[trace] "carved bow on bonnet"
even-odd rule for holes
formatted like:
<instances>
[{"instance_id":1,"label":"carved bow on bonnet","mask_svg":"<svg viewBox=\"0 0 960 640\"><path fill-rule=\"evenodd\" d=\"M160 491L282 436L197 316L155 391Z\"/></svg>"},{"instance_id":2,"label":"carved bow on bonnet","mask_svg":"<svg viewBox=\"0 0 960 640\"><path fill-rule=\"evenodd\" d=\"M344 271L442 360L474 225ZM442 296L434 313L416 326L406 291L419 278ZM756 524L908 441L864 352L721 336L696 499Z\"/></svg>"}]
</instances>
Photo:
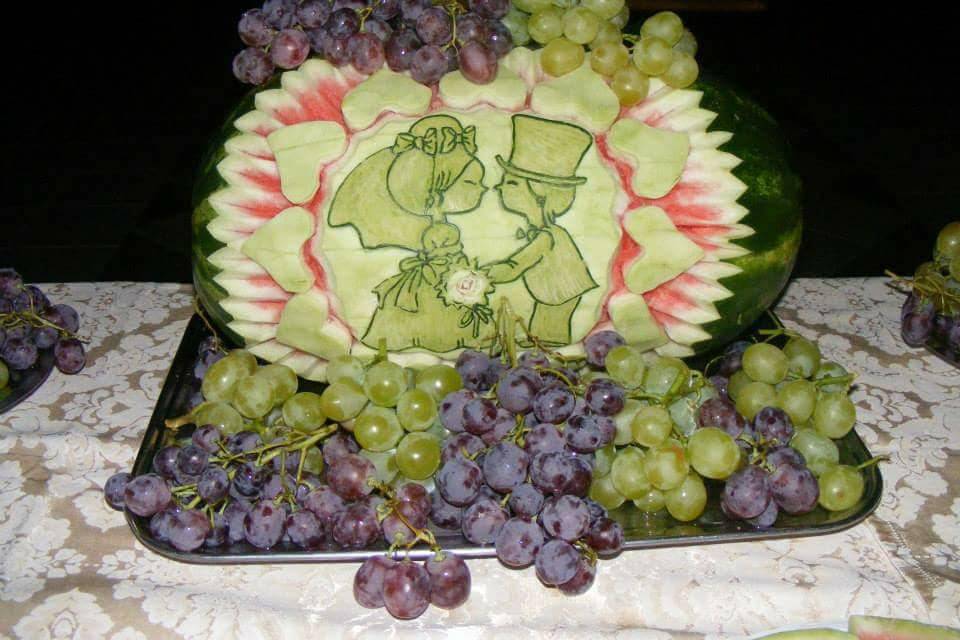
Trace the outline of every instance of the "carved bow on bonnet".
<instances>
[{"instance_id":1,"label":"carved bow on bonnet","mask_svg":"<svg viewBox=\"0 0 960 640\"><path fill-rule=\"evenodd\" d=\"M438 129L430 128L422 137L409 133L399 133L392 149L393 153L398 154L413 149L419 149L431 156L449 153L455 149L458 144L462 145L469 154L473 155L477 153L476 138L476 128L472 126L466 126L462 133L457 133L452 127L442 127L438 140Z\"/></svg>"}]
</instances>

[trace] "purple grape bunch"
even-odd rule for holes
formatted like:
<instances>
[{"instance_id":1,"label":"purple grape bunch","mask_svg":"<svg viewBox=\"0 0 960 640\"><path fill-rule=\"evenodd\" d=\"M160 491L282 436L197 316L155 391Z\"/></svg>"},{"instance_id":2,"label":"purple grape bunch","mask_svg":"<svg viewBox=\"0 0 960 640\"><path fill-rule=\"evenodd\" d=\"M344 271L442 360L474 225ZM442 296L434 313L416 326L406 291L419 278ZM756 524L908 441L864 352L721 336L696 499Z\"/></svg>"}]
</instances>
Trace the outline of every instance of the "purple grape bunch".
<instances>
[{"instance_id":1,"label":"purple grape bunch","mask_svg":"<svg viewBox=\"0 0 960 640\"><path fill-rule=\"evenodd\" d=\"M0 273L0 365L3 369L0 379L0 388L15 379L23 371L35 366L41 354L52 350L54 363L58 370L66 374L77 374L86 366L86 355L83 343L76 334L79 329L79 316L75 309L65 304L54 304L38 286L24 284L23 279L13 268L1 268Z\"/></svg>"},{"instance_id":2,"label":"purple grape bunch","mask_svg":"<svg viewBox=\"0 0 960 640\"><path fill-rule=\"evenodd\" d=\"M312 53L338 66L350 65L360 73L371 74L386 65L393 71L408 72L413 79L427 85L436 84L445 73L458 69L471 81L478 84L490 83L496 76L500 59L514 47L511 32L502 21L509 8L509 0L473 0L466 9L460 5L434 4L426 0L268 0L260 7L247 10L238 21L238 34L245 47L233 59L233 73L240 82L255 85L266 85L278 69L293 69L301 65Z\"/></svg>"}]
</instances>

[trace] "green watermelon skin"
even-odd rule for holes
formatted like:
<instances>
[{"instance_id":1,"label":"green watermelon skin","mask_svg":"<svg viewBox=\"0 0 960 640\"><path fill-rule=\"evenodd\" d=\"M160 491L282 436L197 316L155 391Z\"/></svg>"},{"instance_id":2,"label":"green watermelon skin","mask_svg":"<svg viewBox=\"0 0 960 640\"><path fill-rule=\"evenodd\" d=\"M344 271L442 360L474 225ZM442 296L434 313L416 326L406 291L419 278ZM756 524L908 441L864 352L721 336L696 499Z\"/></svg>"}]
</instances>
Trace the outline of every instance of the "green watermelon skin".
<instances>
[{"instance_id":1,"label":"green watermelon skin","mask_svg":"<svg viewBox=\"0 0 960 640\"><path fill-rule=\"evenodd\" d=\"M793 269L800 246L802 232L801 181L790 167L788 146L776 121L760 106L726 83L712 78L699 80L694 88L703 92L702 107L719 114L710 129L733 132L732 139L719 148L740 158L742 162L732 173L749 187L738 201L750 211L741 222L753 228L754 235L733 241L752 253L728 261L743 271L720 282L735 295L715 303L721 318L702 327L713 339L695 344L698 353L706 353L729 343L748 327L775 302L788 281Z\"/></svg>"},{"instance_id":2,"label":"green watermelon skin","mask_svg":"<svg viewBox=\"0 0 960 640\"><path fill-rule=\"evenodd\" d=\"M868 616L851 616L849 623L849 630L860 640L960 640L960 630L939 626L930 625L906 620Z\"/></svg>"},{"instance_id":3,"label":"green watermelon skin","mask_svg":"<svg viewBox=\"0 0 960 640\"><path fill-rule=\"evenodd\" d=\"M729 342L747 328L774 302L789 278L799 248L801 232L800 181L789 167L787 146L775 121L762 108L735 89L717 79L703 78L692 89L704 92L700 107L719 114L709 130L730 132L734 136L719 149L739 157L743 161L732 173L748 187L738 202L750 211L740 222L754 229L753 235L733 241L752 253L724 261L740 268L742 272L719 281L733 295L715 303L721 318L701 327L713 337L693 345L699 355ZM237 118L255 108L255 97L260 89L248 94L228 117L224 125L214 136L200 167L194 189L193 236L193 277L197 297L212 321L234 344L243 345L245 341L227 327L233 319L219 303L229 295L213 279L220 271L207 258L224 245L207 231L207 224L217 215L209 202L209 196L228 185L217 171L217 165L226 155L224 145L232 137L240 134L233 124ZM276 79L269 88L280 86Z\"/></svg>"}]
</instances>

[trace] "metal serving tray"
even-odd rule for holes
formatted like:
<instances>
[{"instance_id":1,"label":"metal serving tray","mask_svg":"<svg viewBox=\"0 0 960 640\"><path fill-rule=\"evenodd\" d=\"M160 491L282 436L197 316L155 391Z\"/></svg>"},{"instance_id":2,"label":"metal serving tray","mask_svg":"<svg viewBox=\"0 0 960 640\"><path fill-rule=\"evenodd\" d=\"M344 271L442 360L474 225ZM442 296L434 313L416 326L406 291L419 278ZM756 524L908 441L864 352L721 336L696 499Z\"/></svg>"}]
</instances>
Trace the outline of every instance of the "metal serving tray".
<instances>
[{"instance_id":1,"label":"metal serving tray","mask_svg":"<svg viewBox=\"0 0 960 640\"><path fill-rule=\"evenodd\" d=\"M665 513L649 515L639 511L629 502L609 514L624 527L626 550L791 538L835 533L860 523L878 506L882 493L882 479L876 465L864 469L865 491L860 503L845 511L831 513L818 506L813 512L800 516L781 515L775 527L758 531L745 523L730 521L720 512L719 501L720 484L708 482L709 502L704 513L695 522L679 523ZM384 552L384 547L376 546L364 550L344 551L335 546L308 551L283 543L268 551L259 550L245 543L185 553L152 538L147 519L135 516L127 511L127 520L136 538L146 547L167 558L188 563L206 564L310 563L359 561ZM196 314L190 321L172 364L144 437L133 468L133 475L148 473L156 450L166 445L164 419L183 414L189 398L197 390L192 371L199 344L210 332ZM455 551L467 558L495 557L494 547L473 545L457 532L435 529L437 541L445 549ZM855 430L838 442L842 462L855 465L870 459L871 455ZM423 547L410 551L412 558L425 558L431 555L429 548ZM765 317L751 331L772 327L772 321ZM301 381L301 389L310 388L314 383Z\"/></svg>"}]
</instances>

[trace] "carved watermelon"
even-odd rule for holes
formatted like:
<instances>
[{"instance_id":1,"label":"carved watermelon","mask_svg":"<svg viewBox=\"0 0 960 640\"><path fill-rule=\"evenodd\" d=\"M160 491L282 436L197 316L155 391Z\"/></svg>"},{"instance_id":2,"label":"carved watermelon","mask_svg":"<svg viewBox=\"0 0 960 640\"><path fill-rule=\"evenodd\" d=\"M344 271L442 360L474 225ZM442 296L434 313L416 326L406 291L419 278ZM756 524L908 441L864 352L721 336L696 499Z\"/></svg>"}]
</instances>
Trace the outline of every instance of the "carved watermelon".
<instances>
[{"instance_id":1,"label":"carved watermelon","mask_svg":"<svg viewBox=\"0 0 960 640\"><path fill-rule=\"evenodd\" d=\"M652 79L650 97L630 109L621 109L611 89L588 65L557 79L541 71L538 52L517 48L505 58L493 84L475 86L453 71L432 90L386 68L369 77L315 59L282 76L278 85L252 94L229 120L204 164L195 195L194 277L198 296L217 325L260 357L289 365L306 378L323 380L326 360L341 354L370 355L382 344L408 365L455 358L462 348L484 346L495 324L491 319L505 298L529 331L569 354L582 353L582 340L592 332L613 328L639 347L684 357L730 340L770 305L789 277L800 241L799 184L788 167L776 125L763 110L724 86L703 80L692 90L674 90Z\"/></svg>"}]
</instances>

